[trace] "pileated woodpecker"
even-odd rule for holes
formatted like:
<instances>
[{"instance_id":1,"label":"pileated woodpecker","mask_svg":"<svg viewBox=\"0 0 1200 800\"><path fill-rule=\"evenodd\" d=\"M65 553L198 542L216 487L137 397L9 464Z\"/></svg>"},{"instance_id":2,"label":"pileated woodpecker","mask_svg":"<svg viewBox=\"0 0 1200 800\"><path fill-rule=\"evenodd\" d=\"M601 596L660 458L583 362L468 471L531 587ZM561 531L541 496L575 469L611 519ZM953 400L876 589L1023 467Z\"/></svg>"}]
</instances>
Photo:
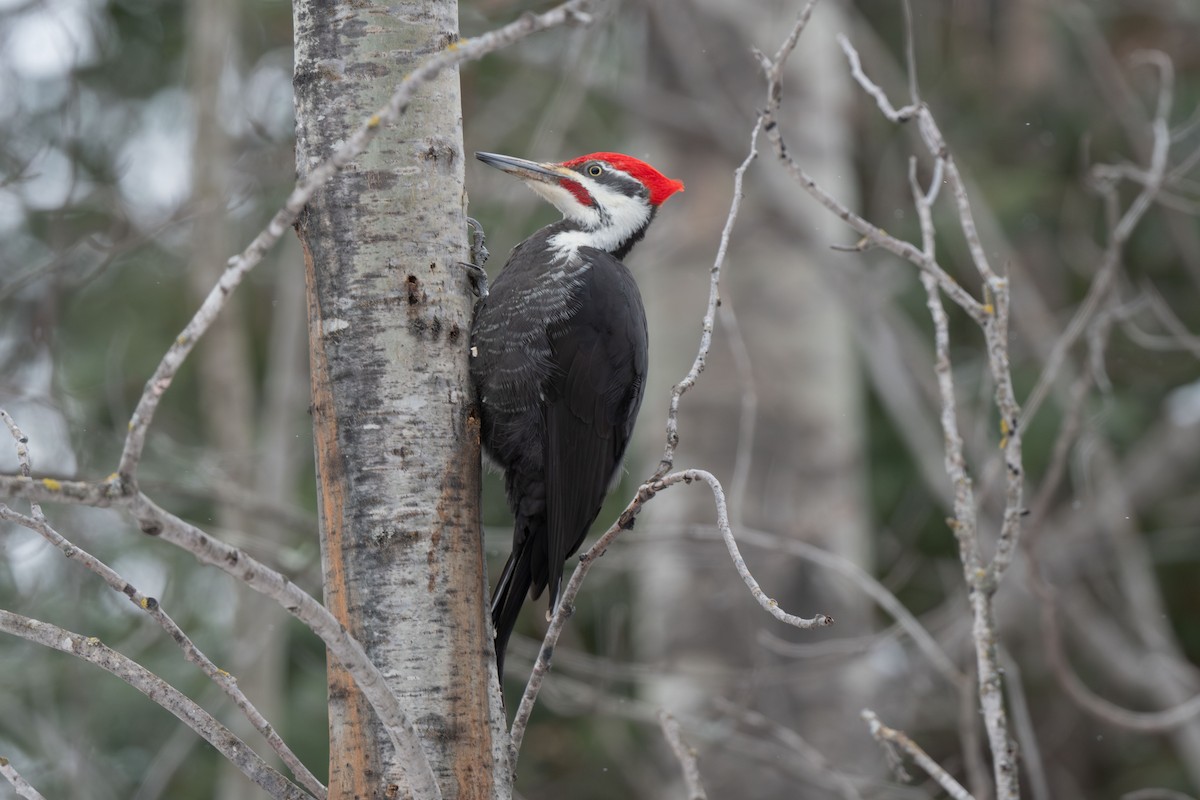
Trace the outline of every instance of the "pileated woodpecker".
<instances>
[{"instance_id":1,"label":"pileated woodpecker","mask_svg":"<svg viewBox=\"0 0 1200 800\"><path fill-rule=\"evenodd\" d=\"M492 608L498 669L502 678L505 649L526 594L536 600L548 586L551 611L557 606L564 561L578 550L619 470L642 398L647 368L647 331L645 314L637 285L621 260L644 235L660 204L684 187L638 159L617 153L594 153L560 163L541 163L479 151L477 159L517 177L563 213L563 219L540 230L514 248L507 263L477 307L471 331L471 371L481 411L481 434L484 451L504 470L507 501L514 517L513 548L493 593Z\"/></svg>"}]
</instances>

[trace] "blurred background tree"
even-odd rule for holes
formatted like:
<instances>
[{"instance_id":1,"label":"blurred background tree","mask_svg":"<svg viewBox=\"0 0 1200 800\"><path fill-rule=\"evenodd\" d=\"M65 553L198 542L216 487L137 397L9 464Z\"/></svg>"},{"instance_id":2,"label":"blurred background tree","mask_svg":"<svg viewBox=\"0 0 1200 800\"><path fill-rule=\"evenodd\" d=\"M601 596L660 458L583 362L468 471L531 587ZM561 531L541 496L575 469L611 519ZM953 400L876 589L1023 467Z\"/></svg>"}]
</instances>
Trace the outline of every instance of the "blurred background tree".
<instances>
[{"instance_id":1,"label":"blurred background tree","mask_svg":"<svg viewBox=\"0 0 1200 800\"><path fill-rule=\"evenodd\" d=\"M263 225L293 181L290 4L127 0L3 0L0 18L0 400L29 434L39 472L98 477L111 470L142 385L222 263ZM653 718L659 704L678 714L714 797L934 797L935 787L898 784L856 715L868 702L982 796L975 699L958 696L853 584L769 548L744 545L765 589L793 611L830 613L839 623L821 636L789 632L753 607L724 556L702 540L712 517L707 497L665 493L593 574L572 620L524 748L517 788L525 798L667 797L678 774ZM925 300L912 272L887 255L829 252L855 237L790 187L767 156L748 173L748 200L733 237L723 294L742 339L722 325L708 370L684 403L682 466L701 465L735 488L739 454L750 471L734 517L750 528L812 542L854 560L899 596L962 670L970 669L969 619L948 511ZM1025 433L1030 539L1055 590L1070 661L1098 693L1132 708L1167 708L1200 690L1200 625L1193 577L1200 561L1200 239L1190 165L1131 239L1107 310L1115 325L1100 374L1081 341ZM1103 207L1088 183L1094 162L1145 164L1156 83L1131 56L1152 47L1173 59L1179 160L1198 146L1191 120L1200 100L1200 6L1184 0L914 2L918 79L972 188L988 253L1013 277L1013 369L1023 401L1095 276L1105 232ZM659 456L667 387L691 364L710 264L763 85L749 48L775 49L799 5L773 1L740 8L707 0L625 0L597 7L597 25L555 30L462 70L466 147L550 160L609 148L637 154L689 185L629 259L652 311L652 371L629 479L640 480ZM174 510L320 592L299 254L289 237L248 280L166 398L149 441L143 481ZM257 797L238 775L226 783L212 750L137 693L70 658L7 639L0 643L0 749L50 798ZM325 648L286 615L103 510L60 507L55 522L165 604L202 649L229 668L307 764L325 774ZM794 155L843 199L895 235L918 238L905 172L915 132L886 123L850 81L832 35L844 30L892 97L905 96L902 13L894 0L827 1L800 43L785 88ZM1026 793L1032 798L1104 798L1152 785L1200 794L1200 721L1163 733L1131 732L1085 714L1052 677L1023 557L997 597ZM0 532L0 606L99 636L215 710L226 702L160 635L27 530ZM553 213L503 177L468 164L473 214L486 225L495 260ZM969 453L989 465L997 429L979 337L955 318L955 365ZM488 2L462 4L462 34L479 34L541 5ZM544 623L531 612L510 649L513 681L529 668ZM489 548L500 559L510 539L498 481L487 486ZM999 506L998 475L976 473L985 520ZM965 243L947 235L938 250L966 276ZM744 440L738 423L748 398L757 403L754 436ZM1054 446L1065 421L1078 429L1058 463ZM1079 375L1098 384L1076 405L1070 388ZM12 449L0 442L0 471L15 471ZM237 429L211 424L214 408Z\"/></svg>"}]
</instances>

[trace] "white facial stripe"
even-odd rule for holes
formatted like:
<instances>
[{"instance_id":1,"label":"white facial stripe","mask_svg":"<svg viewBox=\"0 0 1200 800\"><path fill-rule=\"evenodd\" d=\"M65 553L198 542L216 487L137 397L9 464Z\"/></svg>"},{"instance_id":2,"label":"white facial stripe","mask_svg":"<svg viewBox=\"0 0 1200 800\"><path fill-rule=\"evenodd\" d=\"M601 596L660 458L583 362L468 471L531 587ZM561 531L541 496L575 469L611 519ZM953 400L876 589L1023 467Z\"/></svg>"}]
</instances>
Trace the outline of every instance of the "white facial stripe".
<instances>
[{"instance_id":1,"label":"white facial stripe","mask_svg":"<svg viewBox=\"0 0 1200 800\"><path fill-rule=\"evenodd\" d=\"M589 182L584 185L596 200L598 205L607 211L608 219L605 225L617 238L616 244L623 242L631 235L645 226L650 216L651 209L647 200L639 197L630 197L609 186L595 182Z\"/></svg>"},{"instance_id":2,"label":"white facial stripe","mask_svg":"<svg viewBox=\"0 0 1200 800\"><path fill-rule=\"evenodd\" d=\"M556 206L568 218L581 223L584 229L559 233L550 240L551 246L568 256L581 247L591 247L610 252L616 249L647 224L651 211L648 201L642 198L628 196L608 186L580 174L576 179L594 198L597 206L584 206L569 192L560 186L547 184L531 185L540 194ZM598 208L604 209L604 214L599 213Z\"/></svg>"}]
</instances>

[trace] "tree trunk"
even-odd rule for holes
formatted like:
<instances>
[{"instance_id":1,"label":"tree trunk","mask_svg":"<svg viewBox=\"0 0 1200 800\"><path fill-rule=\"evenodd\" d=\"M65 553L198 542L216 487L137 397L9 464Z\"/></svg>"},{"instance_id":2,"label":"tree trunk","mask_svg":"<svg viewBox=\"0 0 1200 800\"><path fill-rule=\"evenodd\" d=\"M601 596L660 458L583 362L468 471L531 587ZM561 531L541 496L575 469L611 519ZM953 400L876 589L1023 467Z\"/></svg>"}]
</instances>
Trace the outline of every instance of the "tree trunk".
<instances>
[{"instance_id":1,"label":"tree trunk","mask_svg":"<svg viewBox=\"0 0 1200 800\"><path fill-rule=\"evenodd\" d=\"M466 258L461 115L458 72L450 69L421 91L399 123L315 196L297 225L304 249L309 300L310 358L326 603L381 669L422 739L444 798L500 798L509 795L504 722L484 601L486 588L478 509L479 481L478 425L468 384L467 345L472 300L459 261ZM384 102L397 83L422 57L457 40L457 4L445 0L377 4L303 0L295 5L297 166L302 175ZM412 792L386 735L345 671L329 662L330 798L406 798Z\"/></svg>"}]
</instances>

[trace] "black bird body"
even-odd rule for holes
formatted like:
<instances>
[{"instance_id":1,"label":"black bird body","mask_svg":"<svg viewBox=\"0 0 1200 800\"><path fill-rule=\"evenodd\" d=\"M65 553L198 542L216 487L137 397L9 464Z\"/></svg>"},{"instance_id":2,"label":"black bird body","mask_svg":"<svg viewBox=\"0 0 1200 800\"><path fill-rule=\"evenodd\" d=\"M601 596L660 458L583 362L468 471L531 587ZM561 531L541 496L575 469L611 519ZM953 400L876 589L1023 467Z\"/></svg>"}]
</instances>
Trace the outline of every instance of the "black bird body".
<instances>
[{"instance_id":1,"label":"black bird body","mask_svg":"<svg viewBox=\"0 0 1200 800\"><path fill-rule=\"evenodd\" d=\"M508 639L527 594L536 599L549 586L550 608L557 604L564 561L579 549L619 471L643 395L647 366L648 341L645 312L635 280L620 259L644 233L662 199L682 187L633 158L618 156L650 171L668 186L650 186L611 163L618 154L597 154L561 164L544 165L481 153L480 159L521 176L542 194L564 210L564 219L544 228L514 248L507 263L477 307L471 333L471 371L481 413L481 436L485 453L504 471L506 494L514 519L513 549L493 593L492 612L500 674ZM582 180L603 163L607 185ZM611 230L614 216L625 227ZM565 188L561 184L578 180L579 185ZM611 208L599 207L605 198Z\"/></svg>"}]
</instances>

